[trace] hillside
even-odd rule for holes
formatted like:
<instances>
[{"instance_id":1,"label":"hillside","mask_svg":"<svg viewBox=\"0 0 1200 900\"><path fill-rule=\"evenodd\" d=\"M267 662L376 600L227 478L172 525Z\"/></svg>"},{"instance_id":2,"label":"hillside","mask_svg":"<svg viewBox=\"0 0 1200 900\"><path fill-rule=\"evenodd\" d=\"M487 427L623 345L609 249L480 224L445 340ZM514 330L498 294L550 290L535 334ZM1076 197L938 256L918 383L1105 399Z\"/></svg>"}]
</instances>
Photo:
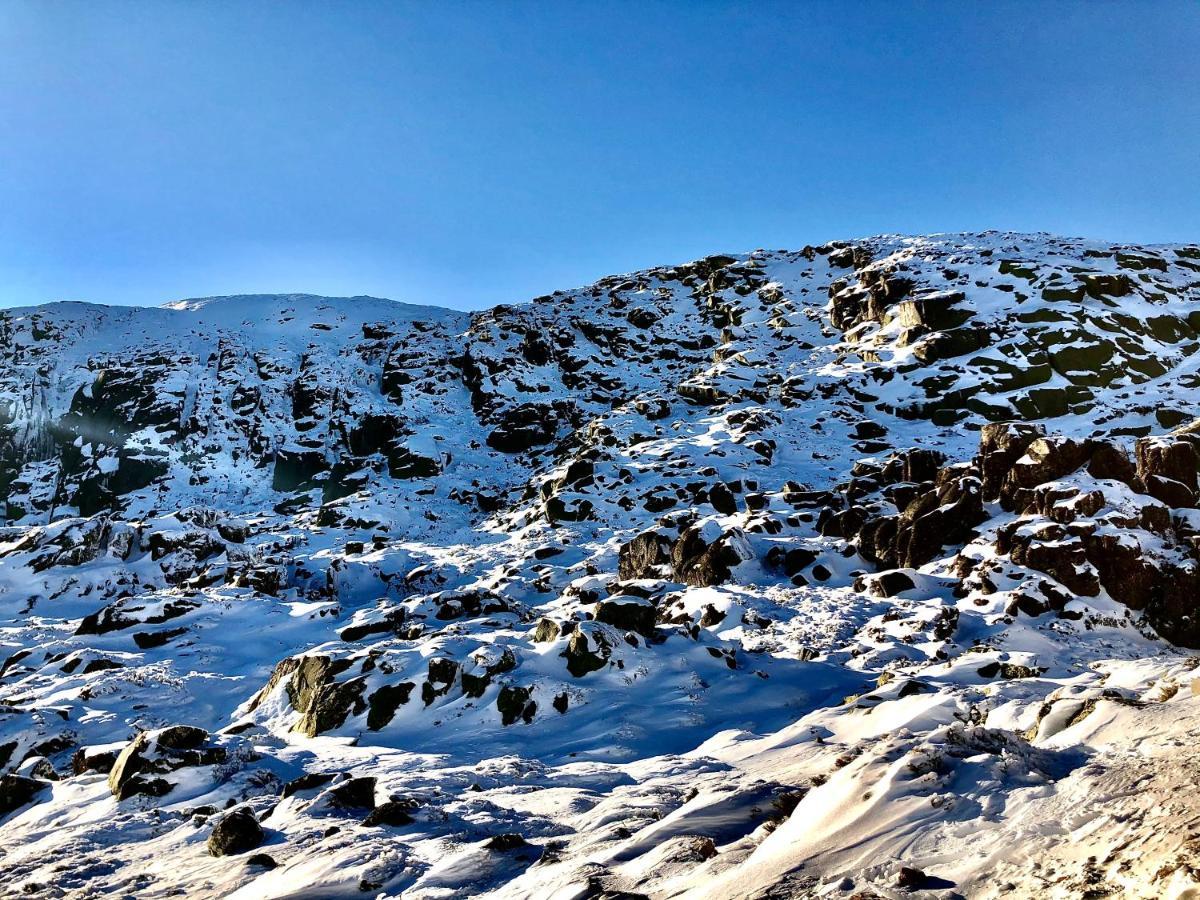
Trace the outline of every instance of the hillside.
<instances>
[{"instance_id":1,"label":"hillside","mask_svg":"<svg viewBox=\"0 0 1200 900\"><path fill-rule=\"evenodd\" d=\"M520 304L467 313L369 298L262 295L187 300L156 309L63 303L0 312L0 799L0 856L9 890L31 897L859 897L1184 897L1200 891L1192 746L1200 734L1200 705L1191 692L1200 636L1200 246L1133 246L995 232L910 238L890 236L706 259L624 275Z\"/></svg>"}]
</instances>

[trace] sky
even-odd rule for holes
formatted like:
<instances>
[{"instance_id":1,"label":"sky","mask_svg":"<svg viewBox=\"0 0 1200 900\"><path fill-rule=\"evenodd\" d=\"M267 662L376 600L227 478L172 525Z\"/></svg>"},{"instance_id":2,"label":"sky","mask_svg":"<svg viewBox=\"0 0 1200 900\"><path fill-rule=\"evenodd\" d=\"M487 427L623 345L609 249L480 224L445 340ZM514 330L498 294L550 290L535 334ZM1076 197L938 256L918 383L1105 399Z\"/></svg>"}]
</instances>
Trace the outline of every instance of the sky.
<instances>
[{"instance_id":1,"label":"sky","mask_svg":"<svg viewBox=\"0 0 1200 900\"><path fill-rule=\"evenodd\" d=\"M1200 3L945 2L482 2L80 2L0 0L0 306L65 299L154 305L184 297L263 292L366 294L467 309L517 301L635 269L757 247L784 248L872 234L1007 229L1136 242L1200 242Z\"/></svg>"}]
</instances>

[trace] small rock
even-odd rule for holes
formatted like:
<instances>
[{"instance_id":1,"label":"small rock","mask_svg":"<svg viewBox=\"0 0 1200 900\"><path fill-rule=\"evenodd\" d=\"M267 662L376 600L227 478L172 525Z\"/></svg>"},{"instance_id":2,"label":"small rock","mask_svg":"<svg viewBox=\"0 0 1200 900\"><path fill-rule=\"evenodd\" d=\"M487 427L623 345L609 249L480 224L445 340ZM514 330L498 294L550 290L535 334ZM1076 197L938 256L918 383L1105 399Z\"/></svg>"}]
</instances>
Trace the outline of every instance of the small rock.
<instances>
[{"instance_id":1,"label":"small rock","mask_svg":"<svg viewBox=\"0 0 1200 900\"><path fill-rule=\"evenodd\" d=\"M484 844L484 848L490 851L501 852L509 851L527 846L527 842L522 835L515 833L502 833L491 838Z\"/></svg>"},{"instance_id":2,"label":"small rock","mask_svg":"<svg viewBox=\"0 0 1200 900\"><path fill-rule=\"evenodd\" d=\"M919 869L905 866L901 868L896 880L896 885L903 889L912 890L920 888L926 883L927 879L926 873Z\"/></svg>"},{"instance_id":3,"label":"small rock","mask_svg":"<svg viewBox=\"0 0 1200 900\"><path fill-rule=\"evenodd\" d=\"M398 827L410 824L414 821L411 812L412 806L411 802L390 800L376 807L363 821L364 826L377 826L384 825L394 827Z\"/></svg>"}]
</instances>

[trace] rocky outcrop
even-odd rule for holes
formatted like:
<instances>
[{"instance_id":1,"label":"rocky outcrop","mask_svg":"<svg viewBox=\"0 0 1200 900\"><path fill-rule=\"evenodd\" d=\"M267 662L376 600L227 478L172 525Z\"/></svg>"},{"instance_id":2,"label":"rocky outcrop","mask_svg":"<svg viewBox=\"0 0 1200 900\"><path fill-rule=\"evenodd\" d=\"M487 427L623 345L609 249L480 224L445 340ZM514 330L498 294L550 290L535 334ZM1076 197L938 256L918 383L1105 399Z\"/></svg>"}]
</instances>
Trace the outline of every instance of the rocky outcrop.
<instances>
[{"instance_id":1,"label":"rocky outcrop","mask_svg":"<svg viewBox=\"0 0 1200 900\"><path fill-rule=\"evenodd\" d=\"M1200 469L1200 439L1193 435L1186 436L1142 439L1136 443L1136 469L1137 477L1145 487L1147 493L1170 506L1180 508L1185 507L1194 508L1197 504L1197 474Z\"/></svg>"},{"instance_id":2,"label":"rocky outcrop","mask_svg":"<svg viewBox=\"0 0 1200 900\"><path fill-rule=\"evenodd\" d=\"M526 403L508 410L499 417L496 426L487 436L487 442L490 447L505 453L513 453L525 451L550 442L557 432L558 425L556 411L548 405L533 403Z\"/></svg>"},{"instance_id":3,"label":"rocky outcrop","mask_svg":"<svg viewBox=\"0 0 1200 900\"><path fill-rule=\"evenodd\" d=\"M173 782L163 776L182 768L217 764L225 761L228 752L223 747L210 744L208 733L202 729L184 725L177 725L155 731L139 733L117 756L109 772L108 785L113 795L120 801L138 794L156 797L169 793L174 786Z\"/></svg>"},{"instance_id":4,"label":"rocky outcrop","mask_svg":"<svg viewBox=\"0 0 1200 900\"><path fill-rule=\"evenodd\" d=\"M731 578L732 569L741 563L754 557L741 531L735 529L723 532L712 528L690 527L683 532L673 545L671 551L671 561L673 576L679 582L692 586L709 586L723 584Z\"/></svg>"},{"instance_id":5,"label":"rocky outcrop","mask_svg":"<svg viewBox=\"0 0 1200 900\"><path fill-rule=\"evenodd\" d=\"M1196 601L1200 590L1200 548L1168 509L1189 507L1194 503L1198 458L1190 439L1147 438L1136 441L1136 467L1118 446L1105 441L1078 441L1056 436L1033 435L1029 428L1021 428L1021 441L995 439L1012 435L1002 425L985 431L978 463L990 473L992 487L1005 507L1023 515L997 532L995 549L1018 565L1049 576L1072 596L1093 598L1103 592L1142 616L1164 638L1186 646L1200 646L1200 616ZM1063 602L1051 592L1047 608L1062 608ZM1025 450L1017 457L1014 448L1023 442ZM1027 610L1038 613L1036 601Z\"/></svg>"},{"instance_id":6,"label":"rocky outcrop","mask_svg":"<svg viewBox=\"0 0 1200 900\"><path fill-rule=\"evenodd\" d=\"M337 677L351 667L352 663L349 659L335 659L325 656L315 655L283 660L276 667L269 682L251 701L250 710L254 709L282 682L292 707L302 715L292 728L299 733L312 736L340 727L352 710L358 715L367 709L361 695L366 687L362 678L338 682Z\"/></svg>"}]
</instances>

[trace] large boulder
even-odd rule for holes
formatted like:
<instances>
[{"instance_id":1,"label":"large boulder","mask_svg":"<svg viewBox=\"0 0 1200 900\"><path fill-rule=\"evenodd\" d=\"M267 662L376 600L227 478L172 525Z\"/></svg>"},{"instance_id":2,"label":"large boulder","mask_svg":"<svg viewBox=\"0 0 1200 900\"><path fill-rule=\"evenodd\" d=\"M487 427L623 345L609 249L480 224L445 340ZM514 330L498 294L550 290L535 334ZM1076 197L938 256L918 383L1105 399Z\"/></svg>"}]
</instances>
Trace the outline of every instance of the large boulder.
<instances>
[{"instance_id":1,"label":"large boulder","mask_svg":"<svg viewBox=\"0 0 1200 900\"><path fill-rule=\"evenodd\" d=\"M1062 525L1051 522L1025 522L1019 520L999 533L996 547L999 553L1006 554L1017 564L1049 575L1076 595L1092 597L1099 595L1101 586L1097 571L1089 563L1087 551L1081 539Z\"/></svg>"},{"instance_id":2,"label":"large boulder","mask_svg":"<svg viewBox=\"0 0 1200 900\"><path fill-rule=\"evenodd\" d=\"M638 535L620 546L618 558L618 576L620 580L625 581L654 577L658 574L658 567L671 564L671 541L667 536L659 532L651 530Z\"/></svg>"},{"instance_id":3,"label":"large boulder","mask_svg":"<svg viewBox=\"0 0 1200 900\"><path fill-rule=\"evenodd\" d=\"M976 527L986 520L980 481L972 468L961 466L952 466L941 469L932 485L916 492L907 502L899 515L888 515L872 519L864 523L857 536L859 551L887 568L914 568L937 558L943 547L964 544L974 536Z\"/></svg>"},{"instance_id":4,"label":"large boulder","mask_svg":"<svg viewBox=\"0 0 1200 900\"><path fill-rule=\"evenodd\" d=\"M1030 500L1030 491L1042 484L1062 478L1075 472L1089 461L1094 448L1092 442L1056 436L1050 437L1043 436L1036 438L1027 445L1023 454L1014 461L1000 488L1000 500L1004 508L1023 513Z\"/></svg>"},{"instance_id":5,"label":"large boulder","mask_svg":"<svg viewBox=\"0 0 1200 900\"><path fill-rule=\"evenodd\" d=\"M532 722L537 710L537 703L531 699L533 691L532 687L525 687L510 685L505 685L500 688L497 698L496 706L501 715L503 725L508 726L516 723L519 718L527 724Z\"/></svg>"},{"instance_id":6,"label":"large boulder","mask_svg":"<svg viewBox=\"0 0 1200 900\"><path fill-rule=\"evenodd\" d=\"M732 569L753 556L745 537L738 528L723 532L711 526L701 527L694 526L685 530L672 547L671 558L673 574L677 581L692 586L710 586L722 584L730 579Z\"/></svg>"},{"instance_id":7,"label":"large boulder","mask_svg":"<svg viewBox=\"0 0 1200 900\"><path fill-rule=\"evenodd\" d=\"M606 667L612 654L613 642L604 625L584 622L577 625L572 633L564 653L568 670L574 677L578 678Z\"/></svg>"},{"instance_id":8,"label":"large boulder","mask_svg":"<svg viewBox=\"0 0 1200 900\"><path fill-rule=\"evenodd\" d=\"M251 810L246 807L239 807L222 817L214 827L207 843L207 848L210 855L218 857L243 853L256 848L262 844L265 836L261 826Z\"/></svg>"},{"instance_id":9,"label":"large boulder","mask_svg":"<svg viewBox=\"0 0 1200 900\"><path fill-rule=\"evenodd\" d=\"M617 595L604 600L597 604L595 615L596 620L626 631L632 631L647 636L653 636L657 612L656 608L650 600L641 597L628 595Z\"/></svg>"}]
</instances>

